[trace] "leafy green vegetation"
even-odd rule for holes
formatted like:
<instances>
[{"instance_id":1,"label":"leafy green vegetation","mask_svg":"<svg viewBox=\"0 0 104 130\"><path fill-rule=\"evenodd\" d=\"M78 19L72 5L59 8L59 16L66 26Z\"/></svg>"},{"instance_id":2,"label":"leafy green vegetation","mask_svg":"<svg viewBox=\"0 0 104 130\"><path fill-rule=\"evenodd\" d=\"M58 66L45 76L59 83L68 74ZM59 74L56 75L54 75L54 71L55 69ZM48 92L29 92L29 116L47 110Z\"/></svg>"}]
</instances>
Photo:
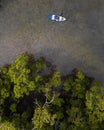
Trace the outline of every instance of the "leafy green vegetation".
<instances>
[{"instance_id":1,"label":"leafy green vegetation","mask_svg":"<svg viewBox=\"0 0 104 130\"><path fill-rule=\"evenodd\" d=\"M0 130L39 130L104 130L104 90L103 86L92 78L87 76L83 73L76 69L72 70L71 74L65 76L61 76L60 72L55 71L54 67L42 57L36 60L33 56L27 53L25 53L18 56L14 62L7 66L0 68Z\"/></svg>"}]
</instances>

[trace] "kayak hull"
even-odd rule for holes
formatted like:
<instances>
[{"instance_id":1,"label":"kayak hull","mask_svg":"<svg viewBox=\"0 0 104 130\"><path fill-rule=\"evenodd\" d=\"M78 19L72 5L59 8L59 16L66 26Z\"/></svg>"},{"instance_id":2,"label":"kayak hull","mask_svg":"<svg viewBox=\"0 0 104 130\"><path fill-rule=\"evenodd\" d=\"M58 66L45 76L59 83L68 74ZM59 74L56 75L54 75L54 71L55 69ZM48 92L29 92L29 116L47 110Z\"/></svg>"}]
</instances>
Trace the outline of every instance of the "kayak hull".
<instances>
[{"instance_id":1,"label":"kayak hull","mask_svg":"<svg viewBox=\"0 0 104 130\"><path fill-rule=\"evenodd\" d=\"M48 16L48 20L49 19L53 21L60 22L66 21L66 18L62 16L60 16L53 14L49 14Z\"/></svg>"}]
</instances>

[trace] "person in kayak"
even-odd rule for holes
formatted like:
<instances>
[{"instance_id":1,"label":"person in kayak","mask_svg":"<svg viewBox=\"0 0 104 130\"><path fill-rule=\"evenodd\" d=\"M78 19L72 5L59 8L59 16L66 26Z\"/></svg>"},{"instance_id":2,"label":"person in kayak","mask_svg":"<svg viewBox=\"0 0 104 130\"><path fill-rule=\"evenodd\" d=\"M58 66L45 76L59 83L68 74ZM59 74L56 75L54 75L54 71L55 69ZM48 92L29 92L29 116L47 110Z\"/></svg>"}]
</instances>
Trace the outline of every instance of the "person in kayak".
<instances>
[{"instance_id":1,"label":"person in kayak","mask_svg":"<svg viewBox=\"0 0 104 130\"><path fill-rule=\"evenodd\" d=\"M61 15L56 15L55 17L56 21L60 21L59 20L60 17L58 17L63 15L63 13L59 14Z\"/></svg>"},{"instance_id":2,"label":"person in kayak","mask_svg":"<svg viewBox=\"0 0 104 130\"><path fill-rule=\"evenodd\" d=\"M59 21L59 16L57 14L55 17L56 22L57 21Z\"/></svg>"}]
</instances>

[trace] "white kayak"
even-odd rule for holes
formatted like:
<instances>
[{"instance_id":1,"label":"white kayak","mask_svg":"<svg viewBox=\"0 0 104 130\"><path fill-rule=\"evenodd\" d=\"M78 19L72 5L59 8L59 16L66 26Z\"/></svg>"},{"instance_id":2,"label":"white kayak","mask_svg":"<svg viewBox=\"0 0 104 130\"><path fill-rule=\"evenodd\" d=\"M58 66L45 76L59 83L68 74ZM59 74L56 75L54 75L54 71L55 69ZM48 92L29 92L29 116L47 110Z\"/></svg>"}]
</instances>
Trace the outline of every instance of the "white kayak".
<instances>
[{"instance_id":1,"label":"white kayak","mask_svg":"<svg viewBox=\"0 0 104 130\"><path fill-rule=\"evenodd\" d=\"M49 14L51 15L48 15L48 18L53 21L60 22L66 21L66 18L62 16L53 14Z\"/></svg>"}]
</instances>

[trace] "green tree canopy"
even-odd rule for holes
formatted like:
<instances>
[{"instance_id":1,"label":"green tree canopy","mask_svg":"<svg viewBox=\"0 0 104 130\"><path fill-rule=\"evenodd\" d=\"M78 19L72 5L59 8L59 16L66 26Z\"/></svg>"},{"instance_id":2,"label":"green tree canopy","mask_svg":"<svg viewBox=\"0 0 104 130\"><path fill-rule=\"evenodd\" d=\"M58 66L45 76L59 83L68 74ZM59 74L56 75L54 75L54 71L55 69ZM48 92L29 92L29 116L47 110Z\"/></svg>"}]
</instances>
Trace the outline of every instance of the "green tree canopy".
<instances>
[{"instance_id":1,"label":"green tree canopy","mask_svg":"<svg viewBox=\"0 0 104 130\"><path fill-rule=\"evenodd\" d=\"M0 70L0 104L3 104L5 99L10 96L10 95L11 91L10 93L11 88L11 84L10 79L8 73L8 69L5 67L1 67Z\"/></svg>"},{"instance_id":2,"label":"green tree canopy","mask_svg":"<svg viewBox=\"0 0 104 130\"><path fill-rule=\"evenodd\" d=\"M103 125L104 119L104 89L99 82L94 82L93 86L86 92L86 103L87 111L86 111L88 115L89 125L91 126L92 130L96 130L97 129L101 126Z\"/></svg>"},{"instance_id":3,"label":"green tree canopy","mask_svg":"<svg viewBox=\"0 0 104 130\"><path fill-rule=\"evenodd\" d=\"M25 93L27 96L31 90L32 92L35 88L36 87L35 84L34 80L30 77L32 76L31 69L31 55L26 54L22 54L20 55L16 58L16 59L11 65L9 69L9 75L11 79L11 81L12 81L14 85L14 89L13 89L15 97L18 98L23 97Z\"/></svg>"},{"instance_id":4,"label":"green tree canopy","mask_svg":"<svg viewBox=\"0 0 104 130\"><path fill-rule=\"evenodd\" d=\"M6 121L2 123L0 123L0 130L16 130L12 123Z\"/></svg>"},{"instance_id":5,"label":"green tree canopy","mask_svg":"<svg viewBox=\"0 0 104 130\"><path fill-rule=\"evenodd\" d=\"M54 69L52 69L49 63L42 57L36 60L33 57L33 56L26 53L19 55L16 59L11 65L4 67L0 67L0 130L23 130L21 129L28 130L67 130L104 130L104 89L102 85L98 82L94 82L93 79L87 76L82 72L81 72L76 69L70 74L65 76L61 76L60 72L58 72Z\"/></svg>"},{"instance_id":6,"label":"green tree canopy","mask_svg":"<svg viewBox=\"0 0 104 130\"><path fill-rule=\"evenodd\" d=\"M37 107L34 112L34 115L32 120L34 124L34 129L38 130L42 130L46 124L54 125L54 120L56 117L56 115L51 115L46 108L43 108Z\"/></svg>"}]
</instances>

